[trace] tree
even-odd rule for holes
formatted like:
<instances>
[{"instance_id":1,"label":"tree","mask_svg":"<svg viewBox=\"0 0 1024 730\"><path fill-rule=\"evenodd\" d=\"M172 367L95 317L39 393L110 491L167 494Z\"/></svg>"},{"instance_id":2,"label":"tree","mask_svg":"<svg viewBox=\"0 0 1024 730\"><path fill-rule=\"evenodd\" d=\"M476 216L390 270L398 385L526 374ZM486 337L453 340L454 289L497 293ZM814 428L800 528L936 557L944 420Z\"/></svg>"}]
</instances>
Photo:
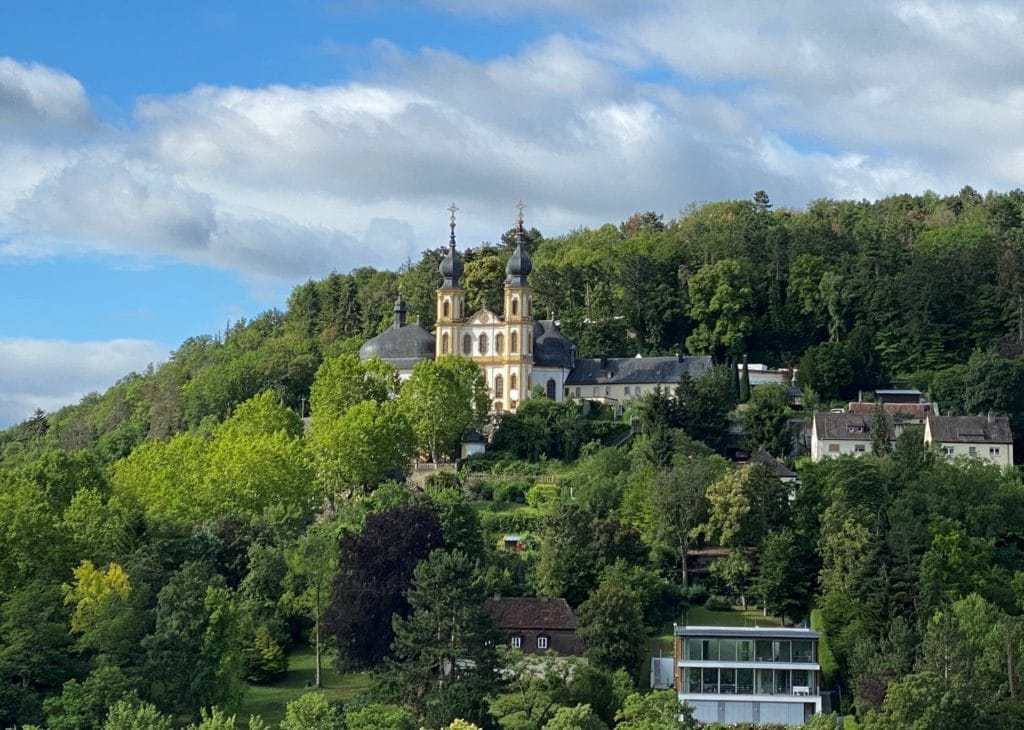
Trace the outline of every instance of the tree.
<instances>
[{"instance_id":1,"label":"tree","mask_svg":"<svg viewBox=\"0 0 1024 730\"><path fill-rule=\"evenodd\" d=\"M365 401L383 403L398 393L398 376L394 369L377 357L364 362L354 355L341 355L323 362L317 371L310 393L310 404L315 428L322 422L330 422L340 417L352 406Z\"/></svg>"},{"instance_id":2,"label":"tree","mask_svg":"<svg viewBox=\"0 0 1024 730\"><path fill-rule=\"evenodd\" d=\"M808 577L804 569L807 560L798 543L796 535L792 529L785 527L768 534L763 544L758 565L758 574L754 582L754 589L766 610L785 619L788 616L793 619L800 617L805 608L809 590Z\"/></svg>"},{"instance_id":3,"label":"tree","mask_svg":"<svg viewBox=\"0 0 1024 730\"><path fill-rule=\"evenodd\" d=\"M159 712L155 706L147 702L140 701L136 695L126 699L119 700L112 705L102 730L174 730L174 725L172 718Z\"/></svg>"},{"instance_id":4,"label":"tree","mask_svg":"<svg viewBox=\"0 0 1024 730\"><path fill-rule=\"evenodd\" d=\"M47 699L44 703L47 727L51 730L79 730L85 728L100 728L111 706L134 690L134 684L120 667L112 666L100 666L88 675L83 682L73 679L65 682L61 694Z\"/></svg>"},{"instance_id":5,"label":"tree","mask_svg":"<svg viewBox=\"0 0 1024 730\"><path fill-rule=\"evenodd\" d=\"M307 692L298 698L287 703L285 715L280 725L280 730L340 730L343 726L341 715L335 707L331 705L320 692Z\"/></svg>"},{"instance_id":6,"label":"tree","mask_svg":"<svg viewBox=\"0 0 1024 730\"><path fill-rule=\"evenodd\" d=\"M544 730L607 730L607 726L587 704L581 704L574 707L561 707L555 712L550 721L543 726Z\"/></svg>"},{"instance_id":7,"label":"tree","mask_svg":"<svg viewBox=\"0 0 1024 730\"><path fill-rule=\"evenodd\" d=\"M770 454L783 455L790 449L792 438L789 423L790 413L785 388L780 385L769 384L760 386L751 393L750 401L742 415L744 430L748 443L752 449L763 448Z\"/></svg>"},{"instance_id":8,"label":"tree","mask_svg":"<svg viewBox=\"0 0 1024 730\"><path fill-rule=\"evenodd\" d=\"M571 681L582 670L582 664L574 658L562 659L551 653L541 657L531 656L502 645L498 650L499 664L508 677L504 691L489 700L490 712L502 727L511 730L543 727L569 699Z\"/></svg>"},{"instance_id":9,"label":"tree","mask_svg":"<svg viewBox=\"0 0 1024 730\"><path fill-rule=\"evenodd\" d=\"M319 689L322 685L321 674L321 618L327 605L332 581L337 570L337 530L327 523L318 523L311 526L306 533L291 550L286 551L285 558L288 568L288 577L292 585L290 605L301 607L307 618L311 618L313 625L312 641L314 650L314 687Z\"/></svg>"},{"instance_id":10,"label":"tree","mask_svg":"<svg viewBox=\"0 0 1024 730\"><path fill-rule=\"evenodd\" d=\"M687 313L698 325L686 341L687 348L692 352L709 352L720 358L726 354L739 355L742 351L745 340L753 328L753 290L751 285L750 262L746 259L723 259L702 268L688 280L689 302Z\"/></svg>"},{"instance_id":11,"label":"tree","mask_svg":"<svg viewBox=\"0 0 1024 730\"><path fill-rule=\"evenodd\" d=\"M611 670L622 667L633 676L638 677L645 651L643 619L637 604L637 597L625 584L612 575L605 579L578 609L578 632L587 645L586 658L597 666Z\"/></svg>"},{"instance_id":12,"label":"tree","mask_svg":"<svg viewBox=\"0 0 1024 730\"><path fill-rule=\"evenodd\" d=\"M409 473L415 435L408 421L395 401L380 403L368 400L352 405L338 418L328 422L317 422L310 434L310 447L314 456L320 480L335 494L344 490L370 492L390 475L403 475Z\"/></svg>"},{"instance_id":13,"label":"tree","mask_svg":"<svg viewBox=\"0 0 1024 730\"><path fill-rule=\"evenodd\" d=\"M416 565L433 550L443 545L442 527L435 513L421 506L409 506L389 509L367 517L361 532L342 534L338 546L338 571L333 583L330 601L324 616L324 627L336 637L339 652L338 664L344 670L369 668L379 664L388 653L392 641L391 620L393 614L403 618L411 610L404 594L410 587Z\"/></svg>"},{"instance_id":14,"label":"tree","mask_svg":"<svg viewBox=\"0 0 1024 730\"><path fill-rule=\"evenodd\" d=\"M681 730L697 730L698 724L693 718L693 708L680 702L674 690L651 691L645 694L635 693L628 696L616 716L616 730L667 730L677 728Z\"/></svg>"},{"instance_id":15,"label":"tree","mask_svg":"<svg viewBox=\"0 0 1024 730\"><path fill-rule=\"evenodd\" d=\"M890 453L889 427L884 408L881 402L877 402L873 408L872 420L870 428L870 433L872 448L872 454L876 456L882 456Z\"/></svg>"},{"instance_id":16,"label":"tree","mask_svg":"<svg viewBox=\"0 0 1024 730\"><path fill-rule=\"evenodd\" d=\"M434 460L442 453L451 453L457 445L460 437L469 429L482 427L486 420L489 407L489 399L482 373L477 365L467 358L449 356L436 360L424 360L416 365L408 381L403 385L399 400L402 412L408 419L416 435L417 445Z\"/></svg>"},{"instance_id":17,"label":"tree","mask_svg":"<svg viewBox=\"0 0 1024 730\"><path fill-rule=\"evenodd\" d=\"M476 717L487 717L483 697L495 687L496 647L500 640L494 623L483 607L485 593L483 584L475 575L474 565L464 553L435 550L414 571L413 585L406 596L411 609L408 617L395 616L392 621L397 671L414 707L437 723L468 716L467 709L476 709ZM464 710L445 719L444 715L460 705ZM459 686L469 692L469 696L461 694Z\"/></svg>"},{"instance_id":18,"label":"tree","mask_svg":"<svg viewBox=\"0 0 1024 730\"><path fill-rule=\"evenodd\" d=\"M690 548L696 538L696 528L707 519L709 505L706 494L709 486L723 475L727 465L720 458L712 457L683 461L671 470L658 473L653 480L648 495L650 521L649 519L648 541L652 546L673 550L679 562L681 573L681 582L684 587L689 585L688 556Z\"/></svg>"}]
</instances>

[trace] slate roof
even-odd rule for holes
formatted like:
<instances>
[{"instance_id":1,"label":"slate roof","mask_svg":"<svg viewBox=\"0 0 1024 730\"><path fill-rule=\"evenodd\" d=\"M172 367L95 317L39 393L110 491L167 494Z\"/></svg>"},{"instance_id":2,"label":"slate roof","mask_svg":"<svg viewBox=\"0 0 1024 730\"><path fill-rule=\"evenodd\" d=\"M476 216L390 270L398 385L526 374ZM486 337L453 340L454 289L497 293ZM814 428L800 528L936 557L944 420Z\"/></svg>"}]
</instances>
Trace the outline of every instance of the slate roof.
<instances>
[{"instance_id":1,"label":"slate roof","mask_svg":"<svg viewBox=\"0 0 1024 730\"><path fill-rule=\"evenodd\" d=\"M559 630L574 631L577 625L576 618L568 603L562 598L532 597L510 597L492 596L485 600L484 608L491 616L498 627L504 630L542 630L555 631Z\"/></svg>"},{"instance_id":2,"label":"slate roof","mask_svg":"<svg viewBox=\"0 0 1024 730\"><path fill-rule=\"evenodd\" d=\"M395 367L402 369L413 366L422 359L434 359L435 355L436 341L434 336L425 330L418 324L407 324L403 326L393 326L379 335L365 342L360 349L359 356L361 360L367 360L376 355Z\"/></svg>"},{"instance_id":3,"label":"slate roof","mask_svg":"<svg viewBox=\"0 0 1024 730\"><path fill-rule=\"evenodd\" d=\"M870 438L870 431L872 419L872 414L843 413L814 413L814 430L818 440L846 440L863 441ZM889 441L895 440L896 435L892 417L887 414L886 421Z\"/></svg>"},{"instance_id":4,"label":"slate roof","mask_svg":"<svg viewBox=\"0 0 1024 730\"><path fill-rule=\"evenodd\" d=\"M541 367L558 367L567 369L573 367L575 343L561 333L554 320L536 320L533 327L533 349L534 365Z\"/></svg>"},{"instance_id":5,"label":"slate roof","mask_svg":"<svg viewBox=\"0 0 1024 730\"><path fill-rule=\"evenodd\" d=\"M798 477L797 473L788 468L786 465L773 457L762 448L751 454L749 461L753 463L761 464L770 470L773 474L781 479Z\"/></svg>"},{"instance_id":6,"label":"slate roof","mask_svg":"<svg viewBox=\"0 0 1024 730\"><path fill-rule=\"evenodd\" d=\"M566 380L566 386L581 385L643 384L676 384L684 372L696 379L711 369L711 356L689 356L681 358L671 357L661 357L588 359L580 359L576 361L576 366Z\"/></svg>"},{"instance_id":7,"label":"slate roof","mask_svg":"<svg viewBox=\"0 0 1024 730\"><path fill-rule=\"evenodd\" d=\"M1013 440L1008 418L995 416L928 416L928 424L933 442L958 443L982 443L1011 444Z\"/></svg>"}]
</instances>

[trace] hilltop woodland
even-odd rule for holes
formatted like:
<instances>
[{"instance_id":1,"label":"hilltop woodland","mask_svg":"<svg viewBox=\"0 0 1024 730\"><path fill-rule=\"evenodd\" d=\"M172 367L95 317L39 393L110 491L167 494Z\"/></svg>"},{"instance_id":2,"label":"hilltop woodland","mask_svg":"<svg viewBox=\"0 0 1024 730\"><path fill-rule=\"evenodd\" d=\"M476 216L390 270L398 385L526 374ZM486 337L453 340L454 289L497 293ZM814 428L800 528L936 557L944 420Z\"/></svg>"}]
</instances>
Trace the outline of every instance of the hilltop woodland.
<instances>
[{"instance_id":1,"label":"hilltop woodland","mask_svg":"<svg viewBox=\"0 0 1024 730\"><path fill-rule=\"evenodd\" d=\"M690 726L670 693L644 692L649 637L663 636L686 610L748 605L788 623L809 617L825 638L822 662L835 703L868 728L1024 728L1024 490L1017 472L938 457L911 436L862 458L796 463L802 480L794 498L769 470L724 459L729 421L744 422L751 446L796 457L785 400L774 386L737 387L734 367L645 396L622 419L534 396L496 424L489 454L429 478L422 490L404 484L413 460L449 457L465 429L485 427L488 403L477 367L457 357L422 363L404 385L382 361L359 362L358 345L390 324L392 302L400 291L419 324L431 328L440 247L394 272L363 268L297 286L286 307L185 342L163 363L51 414L40 412L0 436L0 727L95 728L231 728L247 687L277 681L296 647L306 647L344 672L370 671L369 689L338 708L314 690L289 705L281 728L430 728L451 727L652 729ZM802 211L774 210L767 197L692 206L671 222L654 213L553 238L529 232L537 310L557 319L585 356L708 353L720 364L743 358L798 370L808 409L895 383L920 387L948 414L990 412L1009 416L1021 452L1024 418L1024 192L984 195L965 188L954 197L900 195L875 202L817 200ZM588 648L586 666L546 661L532 671L494 672L496 666L522 667L522 657L505 652L481 605L489 594L563 596L575 607ZM469 306L498 308L510 240L464 250ZM520 533L525 550L504 552L502 536ZM633 416L643 434L626 437Z\"/></svg>"}]
</instances>

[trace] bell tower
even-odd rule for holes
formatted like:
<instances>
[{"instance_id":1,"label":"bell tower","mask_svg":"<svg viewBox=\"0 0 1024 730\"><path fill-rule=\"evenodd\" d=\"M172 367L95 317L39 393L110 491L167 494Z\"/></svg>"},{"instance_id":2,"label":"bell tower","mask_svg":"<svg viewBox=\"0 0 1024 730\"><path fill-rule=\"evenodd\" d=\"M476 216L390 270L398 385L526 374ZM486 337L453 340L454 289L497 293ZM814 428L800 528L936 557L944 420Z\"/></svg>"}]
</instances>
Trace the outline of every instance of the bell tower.
<instances>
[{"instance_id":1,"label":"bell tower","mask_svg":"<svg viewBox=\"0 0 1024 730\"><path fill-rule=\"evenodd\" d=\"M450 215L450 234L448 252L439 265L439 271L444 278L442 285L437 291L436 330L436 358L458 353L459 325L465 319L465 291L461 288L459 280L464 268L461 258L456 249L456 213L458 209L453 203L449 209Z\"/></svg>"},{"instance_id":2,"label":"bell tower","mask_svg":"<svg viewBox=\"0 0 1024 730\"><path fill-rule=\"evenodd\" d=\"M524 248L525 233L523 211L526 206L520 201L518 205L516 247L506 266L506 277L504 289L504 309L505 339L508 345L504 369L508 385L507 406L509 410L514 410L528 395L532 385L533 338L532 292L526 280L532 269L532 263Z\"/></svg>"}]
</instances>

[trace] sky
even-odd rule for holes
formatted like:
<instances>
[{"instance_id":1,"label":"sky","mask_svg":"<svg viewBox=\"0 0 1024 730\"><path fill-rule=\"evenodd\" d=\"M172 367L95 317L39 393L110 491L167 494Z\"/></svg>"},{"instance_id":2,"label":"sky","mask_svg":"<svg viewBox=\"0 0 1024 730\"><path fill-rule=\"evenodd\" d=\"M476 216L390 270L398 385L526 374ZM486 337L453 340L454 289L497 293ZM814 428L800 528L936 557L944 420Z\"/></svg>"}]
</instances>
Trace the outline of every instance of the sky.
<instances>
[{"instance_id":1,"label":"sky","mask_svg":"<svg viewBox=\"0 0 1024 730\"><path fill-rule=\"evenodd\" d=\"M527 203L526 223L551 236L653 210L672 218L693 202L745 198L766 189L776 206L802 207L818 197L874 199L899 192L1018 189L1024 169L1024 9L1019 2L928 2L872 0L862 3L649 0L641 5L613 0L433 0L422 2L319 0L170 2L41 0L0 3L0 428L25 419L38 407L49 411L166 358L186 337L223 331L227 323L284 305L291 288L305 280L366 265L392 269L447 240L448 205L457 203L460 245L496 240L513 224L519 199Z\"/></svg>"}]
</instances>

